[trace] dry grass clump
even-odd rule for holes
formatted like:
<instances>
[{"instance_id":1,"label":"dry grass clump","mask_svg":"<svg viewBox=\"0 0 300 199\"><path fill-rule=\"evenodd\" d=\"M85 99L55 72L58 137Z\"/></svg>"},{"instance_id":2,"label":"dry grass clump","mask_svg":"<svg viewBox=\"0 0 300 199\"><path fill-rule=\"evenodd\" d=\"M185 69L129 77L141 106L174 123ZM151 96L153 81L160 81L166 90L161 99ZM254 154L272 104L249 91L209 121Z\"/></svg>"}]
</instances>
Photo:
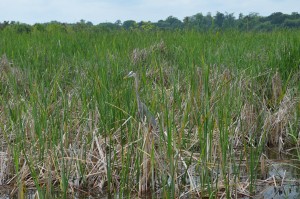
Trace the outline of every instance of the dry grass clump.
<instances>
[{"instance_id":1,"label":"dry grass clump","mask_svg":"<svg viewBox=\"0 0 300 199\"><path fill-rule=\"evenodd\" d=\"M11 65L13 64L9 62L5 54L4 53L0 59L0 81L4 83L7 83L8 79L8 75L7 74L12 72L12 69L10 65Z\"/></svg>"},{"instance_id":2,"label":"dry grass clump","mask_svg":"<svg viewBox=\"0 0 300 199\"><path fill-rule=\"evenodd\" d=\"M13 62L10 62L7 57L4 53L0 59L0 65L1 81L3 82L7 82L9 77L11 76L15 77L16 80L18 84L21 84L24 79L24 75L22 71L19 68L15 67L14 66Z\"/></svg>"},{"instance_id":3,"label":"dry grass clump","mask_svg":"<svg viewBox=\"0 0 300 199\"><path fill-rule=\"evenodd\" d=\"M19 161L19 166L20 170L13 177L11 175L13 171L8 167L8 158L7 154L1 152L0 182L6 185L9 185L11 189L11 195L14 195L19 188L19 183L22 183L26 189L36 189L35 178L38 179L40 187L45 187L50 190L54 188L51 187L64 184L63 180L67 180L68 192L73 194L79 190L84 191L88 187L90 194L104 193L107 182L107 161L106 156L107 152L106 149L107 147L102 137L96 135L96 132L92 132L93 137L91 143L87 148L85 145L78 146L77 143L71 144L66 148L61 148L61 146L55 146L56 150L46 151L47 155L43 160L39 161L37 156L34 152L34 145L26 150L27 154L22 154ZM36 177L32 176L32 168L36 171ZM24 159L24 155L29 158L30 162ZM10 166L13 166L11 161ZM32 144L36 145L37 143Z\"/></svg>"},{"instance_id":4,"label":"dry grass clump","mask_svg":"<svg viewBox=\"0 0 300 199\"><path fill-rule=\"evenodd\" d=\"M299 103L299 99L296 96L297 91L293 88L286 88L284 93L282 86L282 81L279 73L277 71L272 78L272 89L273 107L268 108L265 105L266 114L263 126L263 130L267 133L268 143L271 146L277 146L279 151L282 151L285 144L288 146L288 141L290 136L289 133L290 125L297 120L297 115L294 113L297 108L297 103Z\"/></svg>"},{"instance_id":5,"label":"dry grass clump","mask_svg":"<svg viewBox=\"0 0 300 199\"><path fill-rule=\"evenodd\" d=\"M160 69L153 70L155 69L149 69L146 74L148 78L152 81L154 85L159 85L164 88L166 89L170 89L172 85L171 86L172 79L171 81L172 76L174 73L175 67L166 60L164 60L160 66L161 67L161 71Z\"/></svg>"},{"instance_id":6,"label":"dry grass clump","mask_svg":"<svg viewBox=\"0 0 300 199\"><path fill-rule=\"evenodd\" d=\"M141 49L137 48L134 49L131 55L131 60L134 65L141 64L145 63L148 59L150 57L154 54L165 55L167 50L166 45L164 41L160 41L160 42L155 43L152 45L150 47Z\"/></svg>"},{"instance_id":7,"label":"dry grass clump","mask_svg":"<svg viewBox=\"0 0 300 199\"><path fill-rule=\"evenodd\" d=\"M10 65L11 65L13 64L9 62L7 58L6 54L3 54L0 60L0 68L1 72L8 72L10 69Z\"/></svg>"},{"instance_id":8,"label":"dry grass clump","mask_svg":"<svg viewBox=\"0 0 300 199\"><path fill-rule=\"evenodd\" d=\"M240 127L237 132L237 135L241 136L242 135L248 140L246 141L253 142L251 141L256 135L257 129L258 127L257 122L258 124L257 118L258 120L258 114L253 104L247 103L245 103L242 108L240 116ZM240 139L239 141L241 141Z\"/></svg>"},{"instance_id":9,"label":"dry grass clump","mask_svg":"<svg viewBox=\"0 0 300 199\"><path fill-rule=\"evenodd\" d=\"M9 163L8 165L9 160L8 157L9 159L7 152L0 151L0 186L6 183L4 182L6 181L8 176L7 177L8 173L8 169Z\"/></svg>"},{"instance_id":10,"label":"dry grass clump","mask_svg":"<svg viewBox=\"0 0 300 199\"><path fill-rule=\"evenodd\" d=\"M243 102L240 114L237 120L236 130L237 134L246 136L249 142L254 143L260 140L266 135L266 142L269 146L278 147L279 151L282 151L286 140L288 141L290 124L296 120L297 116L295 112L298 101L296 92L294 88L287 88L283 91L282 81L278 71L271 77L271 71L268 71L260 75L264 77L265 84L261 85L259 81L245 78L240 84L243 89L242 94ZM268 92L271 91L271 96Z\"/></svg>"},{"instance_id":11,"label":"dry grass clump","mask_svg":"<svg viewBox=\"0 0 300 199\"><path fill-rule=\"evenodd\" d=\"M135 64L141 63L145 62L147 57L148 57L148 51L145 49L140 49L136 48L138 49L134 49L132 53L132 62Z\"/></svg>"},{"instance_id":12,"label":"dry grass clump","mask_svg":"<svg viewBox=\"0 0 300 199\"><path fill-rule=\"evenodd\" d=\"M2 87L0 92L7 94L12 94L10 93L17 89L23 93L23 98L28 92L28 80L26 75L25 72L16 66L15 66L13 62L9 61L6 55L4 53L0 59L0 80L2 84Z\"/></svg>"},{"instance_id":13,"label":"dry grass clump","mask_svg":"<svg viewBox=\"0 0 300 199\"><path fill-rule=\"evenodd\" d=\"M276 107L275 111L267 110L267 114L263 128L266 133L267 133L268 137L268 143L272 146L278 146L280 152L283 148L285 141L285 139L289 137L288 136L290 121L293 121L295 116L293 113L296 108L297 103L297 99L296 99L291 95L291 91L287 90L283 98L279 104L278 107Z\"/></svg>"},{"instance_id":14,"label":"dry grass clump","mask_svg":"<svg viewBox=\"0 0 300 199\"><path fill-rule=\"evenodd\" d=\"M30 107L30 103L27 104L27 110L19 113L21 120L22 126L19 130L16 126L8 127L11 121L1 120L5 124L0 133L2 144L0 154L0 184L6 185L10 187L10 194L14 195L17 191L20 192L20 186L25 187L30 190L37 188L36 180L38 180L40 187L46 187L47 191L57 189L58 184L63 191L63 185L67 187L69 193L74 193L87 187L94 193L98 193L104 191L104 187L107 186L107 162L106 158L107 152L107 145L102 136L97 133L98 128L93 126L91 121L94 121L93 125L97 126L97 111L94 112L95 118L90 117L87 123L78 122L82 109L78 100L75 106L74 101L70 96L67 103L70 111L74 118L71 122L60 127L65 130L61 138L60 142L57 143L54 136L55 126L42 127L42 132L37 132L41 126L40 122L44 122L34 114L40 115L40 112L34 113L34 107ZM49 116L54 115L57 108L63 106L63 99L60 98L55 104L51 104L44 110L48 111ZM10 105L12 111L18 110L20 105L11 98ZM59 114L64 117L62 110ZM21 151L16 152L12 148ZM18 135L21 130L22 134ZM6 144L3 144L4 140Z\"/></svg>"},{"instance_id":15,"label":"dry grass clump","mask_svg":"<svg viewBox=\"0 0 300 199\"><path fill-rule=\"evenodd\" d=\"M282 90L282 81L279 73L278 72L277 70L275 74L272 78L272 89L273 99L275 103L278 103L281 99L283 91Z\"/></svg>"}]
</instances>

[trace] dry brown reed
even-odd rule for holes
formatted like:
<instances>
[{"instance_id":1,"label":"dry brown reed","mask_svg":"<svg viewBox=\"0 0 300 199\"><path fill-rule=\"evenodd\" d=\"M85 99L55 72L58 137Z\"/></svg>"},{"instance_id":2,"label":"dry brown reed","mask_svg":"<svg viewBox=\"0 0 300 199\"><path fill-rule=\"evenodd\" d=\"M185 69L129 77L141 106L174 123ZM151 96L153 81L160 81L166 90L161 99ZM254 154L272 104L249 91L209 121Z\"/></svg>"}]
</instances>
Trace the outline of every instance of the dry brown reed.
<instances>
[{"instance_id":1,"label":"dry brown reed","mask_svg":"<svg viewBox=\"0 0 300 199\"><path fill-rule=\"evenodd\" d=\"M133 51L131 55L131 60L134 65L141 64L145 63L148 58L155 53L162 54L162 55L165 54L167 49L164 41L160 41L160 42L154 44L147 48L141 48L143 49L135 48Z\"/></svg>"}]
</instances>

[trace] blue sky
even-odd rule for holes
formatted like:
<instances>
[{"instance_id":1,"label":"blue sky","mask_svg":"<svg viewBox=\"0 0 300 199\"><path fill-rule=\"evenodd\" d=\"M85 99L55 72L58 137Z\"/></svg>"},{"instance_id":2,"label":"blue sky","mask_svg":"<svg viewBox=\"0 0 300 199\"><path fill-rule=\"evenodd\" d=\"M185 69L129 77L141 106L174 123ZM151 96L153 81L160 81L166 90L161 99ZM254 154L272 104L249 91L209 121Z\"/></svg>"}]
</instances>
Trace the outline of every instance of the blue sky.
<instances>
[{"instance_id":1,"label":"blue sky","mask_svg":"<svg viewBox=\"0 0 300 199\"><path fill-rule=\"evenodd\" d=\"M169 16L174 16L181 20L186 16L191 16L200 12L204 14L210 12L215 16L216 11L233 13L237 16L239 13L248 14L252 12L256 12L263 16L265 16L278 11L289 14L292 12L300 12L300 0L253 0L249 1L245 0L0 0L0 22L5 20L12 21L17 21L31 24L47 22L55 20L61 22L67 22L72 23L80 21L82 19L93 22L95 24L106 22L114 22L119 19L122 21L129 20L142 21L150 21L154 22L160 19L165 19Z\"/></svg>"}]
</instances>

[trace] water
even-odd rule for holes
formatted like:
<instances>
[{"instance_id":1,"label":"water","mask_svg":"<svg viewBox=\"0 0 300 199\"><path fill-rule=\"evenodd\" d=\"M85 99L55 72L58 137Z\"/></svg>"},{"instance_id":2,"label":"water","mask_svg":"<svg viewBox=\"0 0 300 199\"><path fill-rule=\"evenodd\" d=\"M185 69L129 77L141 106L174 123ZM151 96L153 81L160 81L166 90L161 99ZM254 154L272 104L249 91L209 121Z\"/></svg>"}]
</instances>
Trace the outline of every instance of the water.
<instances>
[{"instance_id":1,"label":"water","mask_svg":"<svg viewBox=\"0 0 300 199\"><path fill-rule=\"evenodd\" d=\"M285 155L287 154L281 154L276 152L276 149L270 149L267 151L267 155L269 158L267 161L267 174L265 179L260 180L256 190L260 192L256 196L257 198L272 199L282 199L286 198L291 199L295 198L296 199L300 198L300 165L299 160L293 160L294 156L291 154Z\"/></svg>"}]
</instances>

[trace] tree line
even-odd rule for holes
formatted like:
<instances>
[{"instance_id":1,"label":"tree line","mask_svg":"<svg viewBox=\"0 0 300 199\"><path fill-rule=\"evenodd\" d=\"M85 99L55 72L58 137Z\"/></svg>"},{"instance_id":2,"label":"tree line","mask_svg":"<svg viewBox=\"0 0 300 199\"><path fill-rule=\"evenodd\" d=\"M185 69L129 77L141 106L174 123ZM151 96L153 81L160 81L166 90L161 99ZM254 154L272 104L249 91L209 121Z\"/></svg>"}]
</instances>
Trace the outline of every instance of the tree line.
<instances>
[{"instance_id":1,"label":"tree line","mask_svg":"<svg viewBox=\"0 0 300 199\"><path fill-rule=\"evenodd\" d=\"M268 16L261 16L257 13L251 13L247 15L240 13L237 18L233 13L224 13L218 12L213 16L210 12L205 15L201 13L198 13L192 16L188 16L181 20L172 16L167 17L165 20L160 20L156 22L145 21L137 22L133 20L127 20L123 22L120 19L113 23L108 22L95 25L91 22L82 20L76 23L62 23L57 21L53 21L46 23L37 23L33 25L12 21L8 21L0 22L0 30L14 31L20 33L41 32L45 31L49 32L56 31L67 32L90 31L100 31L107 30L105 31L122 30L141 30L145 31L158 30L190 30L205 31L218 30L216 31L225 30L231 30L231 29L243 31L270 31L278 29L283 29L300 28L300 15L297 11L290 14L286 14L279 12L275 12Z\"/></svg>"}]
</instances>

